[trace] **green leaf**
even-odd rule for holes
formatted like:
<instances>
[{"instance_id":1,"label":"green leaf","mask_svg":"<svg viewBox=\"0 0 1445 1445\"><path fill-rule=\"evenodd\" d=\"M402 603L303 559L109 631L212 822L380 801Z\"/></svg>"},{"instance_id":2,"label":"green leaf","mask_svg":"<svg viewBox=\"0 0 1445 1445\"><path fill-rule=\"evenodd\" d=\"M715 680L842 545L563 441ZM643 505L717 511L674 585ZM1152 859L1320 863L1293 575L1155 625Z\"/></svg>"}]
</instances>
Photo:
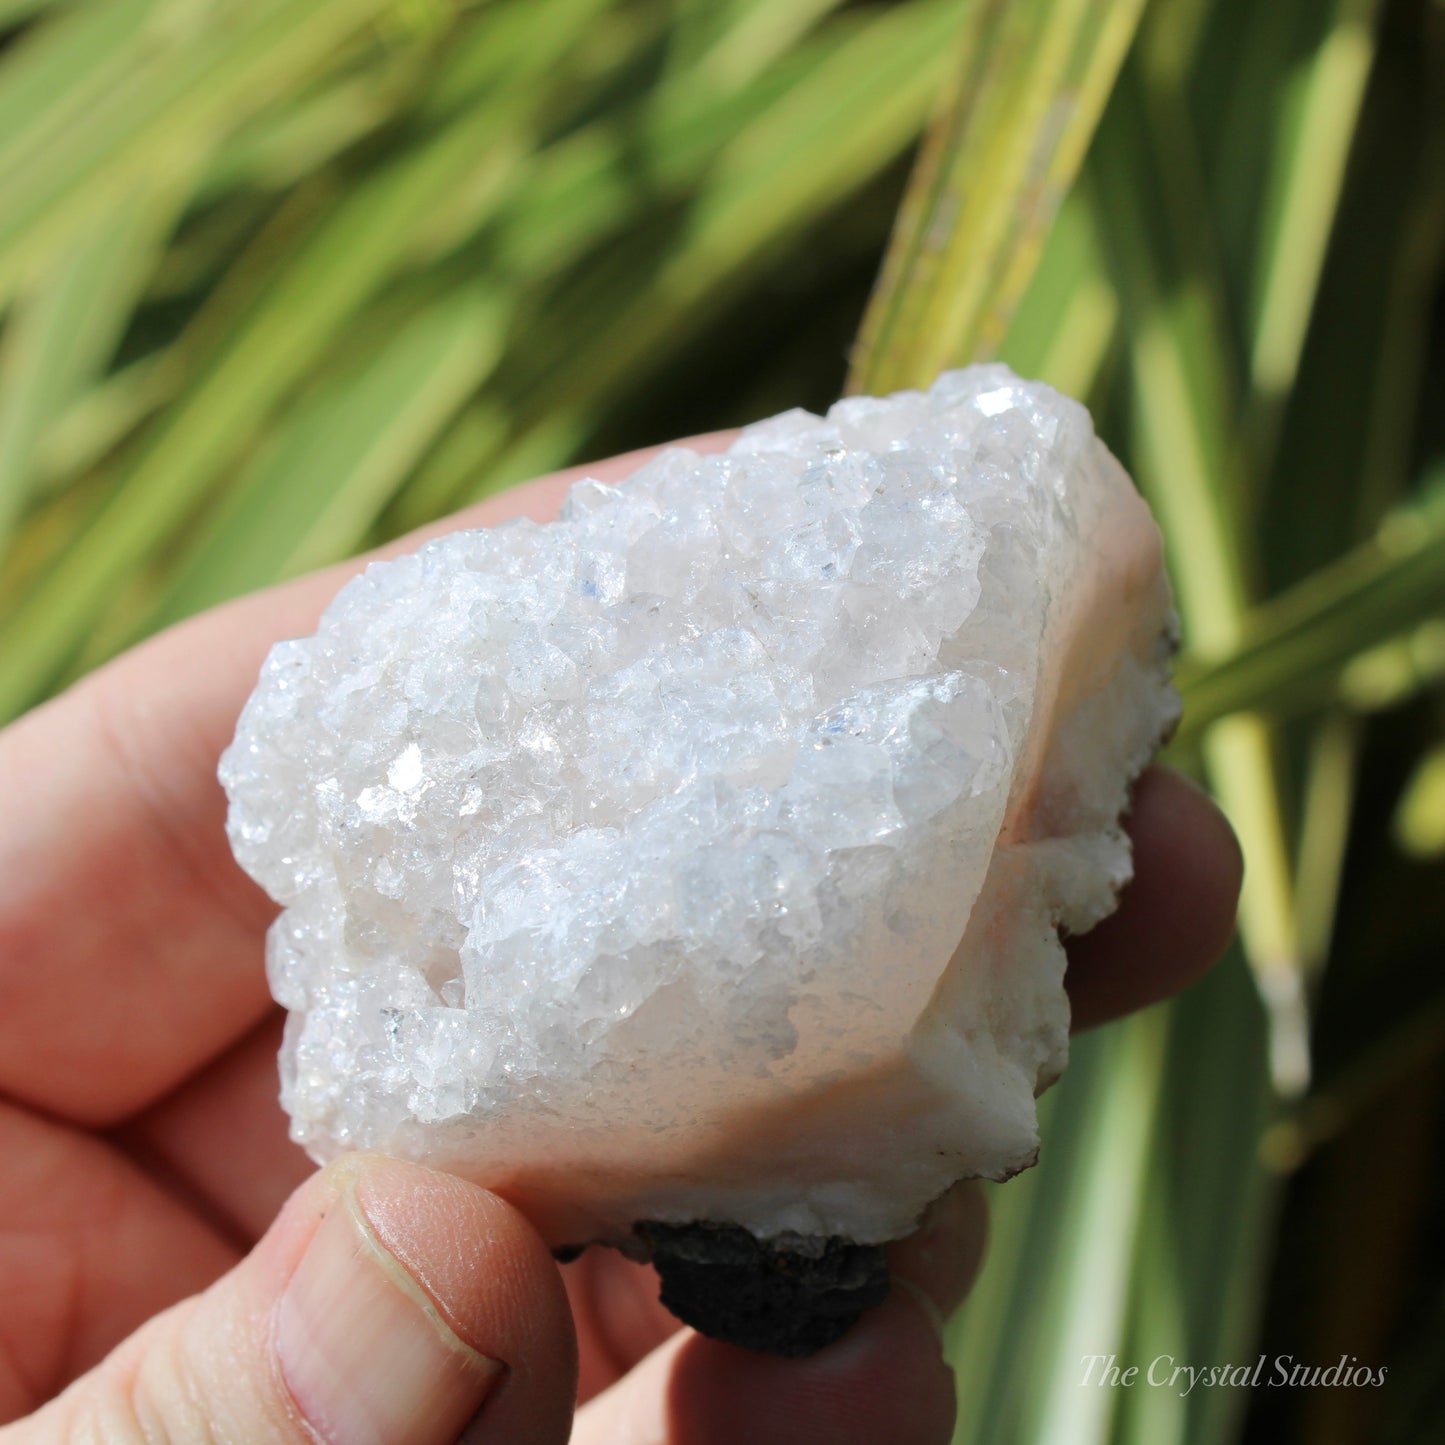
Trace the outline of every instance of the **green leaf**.
<instances>
[{"instance_id":1,"label":"green leaf","mask_svg":"<svg viewBox=\"0 0 1445 1445\"><path fill-rule=\"evenodd\" d=\"M160 607L145 623L149 631L226 599L344 557L359 546L379 514L462 403L477 389L500 356L502 315L494 299L453 295L412 317L387 343L298 405L253 464L237 480L210 525L179 566Z\"/></svg>"},{"instance_id":2,"label":"green leaf","mask_svg":"<svg viewBox=\"0 0 1445 1445\"><path fill-rule=\"evenodd\" d=\"M1197 210L1201 190L1187 180L1193 161L1187 118L1158 80L1130 65L1102 125L1090 172L1099 223L1127 330L1134 471L1163 527L1187 644L1203 657L1222 655L1237 644L1250 593L1252 537L1241 524L1242 461L1237 443L1238 387L1225 334L1218 271L1200 234L1208 219ZM1271 736L1258 718L1242 716L1223 721L1201 741L1210 778L1250 860L1239 910L1247 954L1271 1011L1275 1078L1278 1088L1294 1092L1304 1088L1309 1074L1308 1025L1289 840ZM1147 197L1162 197L1168 204L1150 208Z\"/></svg>"},{"instance_id":3,"label":"green leaf","mask_svg":"<svg viewBox=\"0 0 1445 1445\"><path fill-rule=\"evenodd\" d=\"M1283 134L1274 149L1264 236L1261 244L1251 350L1251 379L1257 393L1275 402L1290 389L1296 374L1343 185L1345 168L1374 52L1373 22L1378 0L1336 0L1327 26L1307 64L1293 74Z\"/></svg>"},{"instance_id":4,"label":"green leaf","mask_svg":"<svg viewBox=\"0 0 1445 1445\"><path fill-rule=\"evenodd\" d=\"M177 213L186 173L180 172L157 191L137 191L113 207L104 224L75 237L50 263L41 279L17 300L0 349L0 561L7 550L10 532L25 505L37 475L36 447L68 407L93 384L111 357Z\"/></svg>"},{"instance_id":5,"label":"green leaf","mask_svg":"<svg viewBox=\"0 0 1445 1445\"><path fill-rule=\"evenodd\" d=\"M213 197L228 197L248 187L277 190L300 182L362 138L394 118L393 98L382 78L369 69L355 75L345 75L303 97L287 97L285 103L266 110L241 127L218 146L196 190L201 203Z\"/></svg>"},{"instance_id":6,"label":"green leaf","mask_svg":"<svg viewBox=\"0 0 1445 1445\"><path fill-rule=\"evenodd\" d=\"M865 182L903 149L919 127L943 70L943 50L958 20L958 0L931 0L882 11L876 18L841 17L838 26L797 53L786 88L768 85L769 100L716 151L703 186L686 210L684 228L660 263L640 237L607 257L587 286L551 311L556 347L535 346L517 381L521 425L497 471L489 467L478 492L519 476L517 457L529 466L552 464L589 429L612 395L652 374L699 325L723 312L733 291L771 256L776 248Z\"/></svg>"},{"instance_id":7,"label":"green leaf","mask_svg":"<svg viewBox=\"0 0 1445 1445\"><path fill-rule=\"evenodd\" d=\"M1010 313L1026 287L1058 205L1077 172L1144 7L1141 0L981 0L967 11L961 49L943 114L928 135L859 337L849 388L879 394L906 386L925 385L946 366L992 354L1003 338Z\"/></svg>"},{"instance_id":8,"label":"green leaf","mask_svg":"<svg viewBox=\"0 0 1445 1445\"><path fill-rule=\"evenodd\" d=\"M990 1207L989 1245L977 1282L946 1334L945 1353L957 1376L958 1417L954 1445L975 1445L1032 1438L1020 1425L1038 1395L1032 1384L1046 1366L1044 1352L1054 1282L1065 1263L1062 1254L1064 1234L1078 1175L1084 1169L1088 1126L1106 1082L1112 1037L1102 1033L1072 1044L1067 1087L1051 1091L1039 1101L1039 1129L1046 1141L1037 1166L1000 1187L984 1185Z\"/></svg>"},{"instance_id":9,"label":"green leaf","mask_svg":"<svg viewBox=\"0 0 1445 1445\"><path fill-rule=\"evenodd\" d=\"M1124 1345L1132 1261L1138 1248L1152 1137L1161 1089L1167 1031L1165 1016L1155 1013L1135 1016L1112 1032L1109 1065L1100 1082L1099 1096L1084 1128L1078 1169L1064 1213L1059 1276L1050 1283L1046 1354L1040 1362L1040 1386L1030 1403L1029 1435L1050 1442L1066 1437L1084 1444L1108 1440L1115 1392L1080 1387L1086 1357L1118 1355Z\"/></svg>"},{"instance_id":10,"label":"green leaf","mask_svg":"<svg viewBox=\"0 0 1445 1445\"><path fill-rule=\"evenodd\" d=\"M113 0L109 3L75 5L63 10L56 19L30 28L0 58L0 183L8 187L8 177L26 155L43 157L46 146L67 129L83 121L89 109L135 67L148 30L163 8L163 0Z\"/></svg>"},{"instance_id":11,"label":"green leaf","mask_svg":"<svg viewBox=\"0 0 1445 1445\"><path fill-rule=\"evenodd\" d=\"M1182 736L1194 736L1220 718L1245 710L1265 710L1285 716L1327 698L1342 669L1354 658L1445 608L1445 524L1427 514L1405 513L1392 520L1379 537L1248 614L1236 649L1218 660L1188 659L1180 669L1180 685L1187 701Z\"/></svg>"},{"instance_id":12,"label":"green leaf","mask_svg":"<svg viewBox=\"0 0 1445 1445\"><path fill-rule=\"evenodd\" d=\"M1170 1005L1164 1073L1148 1163L1137 1254L1134 1258L1127 1356L1144 1364L1167 1352L1179 1363L1218 1364L1253 1359L1282 1180L1262 1162L1259 1142L1279 1111L1267 1065L1266 1021L1248 969L1235 946L1203 981ZM1173 1393L1152 1389L1124 1392L1119 1439L1150 1445L1173 1439L1184 1445L1209 1445L1234 1438L1248 1396L1244 1390L1196 1389L1181 1401Z\"/></svg>"},{"instance_id":13,"label":"green leaf","mask_svg":"<svg viewBox=\"0 0 1445 1445\"><path fill-rule=\"evenodd\" d=\"M1067 395L1082 399L1091 395L1118 330L1119 308L1117 294L1105 268L1093 211L1077 189L1060 210L1033 278L1013 318L998 357L1022 376L1043 380Z\"/></svg>"},{"instance_id":14,"label":"green leaf","mask_svg":"<svg viewBox=\"0 0 1445 1445\"><path fill-rule=\"evenodd\" d=\"M346 195L338 206L312 226L259 297L251 299L232 336L137 458L105 509L52 573L0 631L0 715L12 713L34 698L75 654L116 581L157 548L246 448L259 425L306 375L340 331L403 261L433 212L461 187L487 187L496 197L523 160L523 140L514 125L544 99L533 83L569 41L551 28L536 28L529 53L514 56L508 82L486 106L465 114L424 146L403 154Z\"/></svg>"},{"instance_id":15,"label":"green leaf","mask_svg":"<svg viewBox=\"0 0 1445 1445\"><path fill-rule=\"evenodd\" d=\"M88 47L80 57L44 55L47 66L31 65L15 77L0 73L0 188L7 200L0 212L0 288L13 284L22 265L31 264L83 217L96 216L145 177L165 172L178 150L184 155L218 137L322 63L344 39L372 20L390 0L256 0L218 7L209 24L193 25L174 5L120 0L76 12L91 23L112 9L128 23L120 44L85 31ZM55 88L53 98L40 89L46 80ZM68 66L84 65L79 82Z\"/></svg>"},{"instance_id":16,"label":"green leaf","mask_svg":"<svg viewBox=\"0 0 1445 1445\"><path fill-rule=\"evenodd\" d=\"M66 0L0 0L0 29L7 29L27 20L49 9L59 7Z\"/></svg>"},{"instance_id":17,"label":"green leaf","mask_svg":"<svg viewBox=\"0 0 1445 1445\"><path fill-rule=\"evenodd\" d=\"M1177 131L1157 126L1145 83L1135 70L1126 74L1100 132L1100 144L1091 157L1090 196L1129 336L1135 473L1159 516L1170 550L1170 562L1190 645L1203 652L1230 647L1248 596L1247 538L1239 531L1229 498L1238 492L1234 387L1213 277L1190 236L1205 222L1199 215L1172 216L1166 208L1151 207L1150 198L1169 194L1168 170L1189 164L1187 155L1159 150Z\"/></svg>"}]
</instances>

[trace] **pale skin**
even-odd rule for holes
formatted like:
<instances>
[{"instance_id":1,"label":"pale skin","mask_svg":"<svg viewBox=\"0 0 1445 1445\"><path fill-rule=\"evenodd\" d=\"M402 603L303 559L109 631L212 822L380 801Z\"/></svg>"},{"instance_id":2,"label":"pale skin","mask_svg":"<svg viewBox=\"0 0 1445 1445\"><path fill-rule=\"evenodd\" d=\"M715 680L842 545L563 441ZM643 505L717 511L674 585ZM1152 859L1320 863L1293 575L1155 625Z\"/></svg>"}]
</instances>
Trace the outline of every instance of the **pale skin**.
<instances>
[{"instance_id":1,"label":"pale skin","mask_svg":"<svg viewBox=\"0 0 1445 1445\"><path fill-rule=\"evenodd\" d=\"M952 1431L953 1393L936 1328L967 1292L984 1250L985 1214L977 1188L962 1185L936 1207L917 1236L891 1248L897 1289L846 1338L808 1361L784 1361L735 1350L684 1331L657 1303L652 1273L601 1250L560 1271L523 1215L495 1194L411 1166L366 1156L318 1174L288 1138L275 1093L279 1018L262 976L262 936L276 909L231 861L215 767L270 644L309 631L356 561L217 608L140 646L0 734L0 1315L0 1445L69 1441L314 1440L442 1445L471 1420L466 1439L505 1445L587 1445L877 1445L944 1445ZM1226 947L1242 868L1230 828L1204 794L1172 773L1153 768L1139 783L1132 819L1138 874L1117 915L1068 950L1075 1026L1089 1027L1186 988ZM620 481L649 455L642 452L534 481L430 530L492 524L521 513L546 521L578 474ZM336 1352L307 1338L331 1298L358 1303ZM687 444L718 451L729 439L719 433Z\"/></svg>"}]
</instances>

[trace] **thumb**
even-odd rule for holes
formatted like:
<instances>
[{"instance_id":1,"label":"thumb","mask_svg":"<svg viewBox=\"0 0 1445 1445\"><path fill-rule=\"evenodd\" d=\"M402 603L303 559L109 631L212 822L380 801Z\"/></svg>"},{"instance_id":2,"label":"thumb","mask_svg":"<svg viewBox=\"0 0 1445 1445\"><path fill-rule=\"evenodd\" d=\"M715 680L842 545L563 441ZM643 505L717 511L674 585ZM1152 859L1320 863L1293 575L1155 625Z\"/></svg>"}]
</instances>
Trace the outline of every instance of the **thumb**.
<instances>
[{"instance_id":1,"label":"thumb","mask_svg":"<svg viewBox=\"0 0 1445 1445\"><path fill-rule=\"evenodd\" d=\"M282 1445L450 1445L465 1429L468 1445L563 1445L570 1432L576 1388L576 1345L560 1275L545 1246L520 1213L494 1195L458 1179L374 1155L354 1155L327 1167L295 1192L253 1253L209 1289L155 1318L38 1413L0 1433L2 1445L50 1445L95 1438L117 1445L165 1445L222 1440L267 1440Z\"/></svg>"}]
</instances>

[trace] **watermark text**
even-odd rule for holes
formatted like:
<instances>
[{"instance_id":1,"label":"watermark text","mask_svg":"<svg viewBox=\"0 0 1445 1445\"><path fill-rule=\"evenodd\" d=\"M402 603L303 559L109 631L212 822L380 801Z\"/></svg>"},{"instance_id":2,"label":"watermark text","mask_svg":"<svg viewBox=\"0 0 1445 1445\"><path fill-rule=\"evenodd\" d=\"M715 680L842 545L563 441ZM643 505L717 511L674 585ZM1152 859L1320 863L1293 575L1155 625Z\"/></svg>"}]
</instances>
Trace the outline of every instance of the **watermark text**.
<instances>
[{"instance_id":1,"label":"watermark text","mask_svg":"<svg viewBox=\"0 0 1445 1445\"><path fill-rule=\"evenodd\" d=\"M1197 1365L1184 1362L1169 1354L1161 1354L1145 1363L1124 1364L1114 1353L1082 1356L1082 1387L1132 1388L1138 1386L1172 1390L1183 1399L1197 1389L1224 1388L1303 1388L1376 1387L1384 1385L1388 1367L1363 1365L1354 1355L1342 1355L1337 1362L1326 1365L1305 1363L1290 1355L1260 1356L1252 1362Z\"/></svg>"}]
</instances>

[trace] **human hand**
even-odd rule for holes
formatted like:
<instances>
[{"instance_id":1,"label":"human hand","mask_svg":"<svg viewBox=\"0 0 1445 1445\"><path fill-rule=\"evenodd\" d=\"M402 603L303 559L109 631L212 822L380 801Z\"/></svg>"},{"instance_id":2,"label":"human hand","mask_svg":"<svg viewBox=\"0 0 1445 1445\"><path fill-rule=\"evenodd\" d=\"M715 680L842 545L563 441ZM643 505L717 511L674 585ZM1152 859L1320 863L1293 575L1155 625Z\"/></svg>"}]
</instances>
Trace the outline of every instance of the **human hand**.
<instances>
[{"instance_id":1,"label":"human hand","mask_svg":"<svg viewBox=\"0 0 1445 1445\"><path fill-rule=\"evenodd\" d=\"M950 1435L954 1400L935 1328L966 1292L983 1249L984 1212L977 1188L961 1185L934 1208L919 1235L890 1249L897 1290L838 1343L803 1362L750 1354L686 1332L658 1305L652 1272L598 1249L560 1271L525 1218L497 1195L409 1164L357 1155L317 1174L287 1138L274 1077L280 1018L266 991L260 957L272 906L231 861L215 764L272 641L309 632L355 561L219 608L138 647L0 735L0 1181L0 1422L0 1445L49 1445L74 1438L175 1442L212 1439L444 1444L468 1424L468 1441L541 1445L571 1437L579 1445L942 1444ZM1131 824L1138 872L1119 913L1068 949L1076 1026L1098 1023L1176 992L1209 967L1229 938L1241 860L1227 824L1201 792L1157 768L1140 780ZM521 514L550 518L577 469L522 487L385 550L408 551L426 535ZM584 469L608 481L623 478L646 458L640 453ZM689 443L718 451L726 436Z\"/></svg>"}]
</instances>

